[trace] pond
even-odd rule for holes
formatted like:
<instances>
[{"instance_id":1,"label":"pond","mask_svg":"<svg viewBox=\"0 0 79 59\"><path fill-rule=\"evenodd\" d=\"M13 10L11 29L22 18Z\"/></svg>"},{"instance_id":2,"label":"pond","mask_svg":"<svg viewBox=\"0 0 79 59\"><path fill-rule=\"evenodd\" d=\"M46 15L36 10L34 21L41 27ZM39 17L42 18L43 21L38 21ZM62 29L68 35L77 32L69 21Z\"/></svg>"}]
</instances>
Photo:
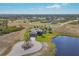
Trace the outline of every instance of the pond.
<instances>
[{"instance_id":1,"label":"pond","mask_svg":"<svg viewBox=\"0 0 79 59\"><path fill-rule=\"evenodd\" d=\"M79 38L70 37L66 36L58 36L54 38L53 38L52 42L55 43L56 47L56 56L79 56Z\"/></svg>"}]
</instances>

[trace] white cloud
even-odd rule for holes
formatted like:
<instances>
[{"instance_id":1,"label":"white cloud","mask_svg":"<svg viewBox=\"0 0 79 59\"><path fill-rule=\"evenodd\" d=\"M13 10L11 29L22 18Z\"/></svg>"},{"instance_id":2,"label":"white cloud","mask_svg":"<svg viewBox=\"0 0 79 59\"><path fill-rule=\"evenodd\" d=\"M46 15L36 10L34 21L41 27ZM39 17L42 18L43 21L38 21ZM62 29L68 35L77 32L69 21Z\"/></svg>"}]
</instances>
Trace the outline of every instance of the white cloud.
<instances>
[{"instance_id":1,"label":"white cloud","mask_svg":"<svg viewBox=\"0 0 79 59\"><path fill-rule=\"evenodd\" d=\"M47 6L46 8L61 8L62 6L63 5L55 4L51 6Z\"/></svg>"},{"instance_id":2,"label":"white cloud","mask_svg":"<svg viewBox=\"0 0 79 59\"><path fill-rule=\"evenodd\" d=\"M51 9L59 9L63 6L59 4L55 4L53 5L44 7L40 8L42 7L35 8L31 8L31 10L40 10Z\"/></svg>"},{"instance_id":3,"label":"white cloud","mask_svg":"<svg viewBox=\"0 0 79 59\"><path fill-rule=\"evenodd\" d=\"M60 4L55 4L48 6L35 8L31 8L31 10L39 10L50 9L56 9L54 10L58 9L62 9L61 8L69 6L69 4L67 3L64 3Z\"/></svg>"}]
</instances>

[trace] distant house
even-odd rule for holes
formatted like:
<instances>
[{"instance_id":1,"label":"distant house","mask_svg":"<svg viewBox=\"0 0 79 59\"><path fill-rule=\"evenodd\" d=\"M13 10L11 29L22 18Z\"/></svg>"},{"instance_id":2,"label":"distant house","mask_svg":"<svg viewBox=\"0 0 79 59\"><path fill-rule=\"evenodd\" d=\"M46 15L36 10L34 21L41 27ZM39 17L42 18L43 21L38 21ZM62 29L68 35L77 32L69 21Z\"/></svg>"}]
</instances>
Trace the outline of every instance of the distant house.
<instances>
[{"instance_id":1,"label":"distant house","mask_svg":"<svg viewBox=\"0 0 79 59\"><path fill-rule=\"evenodd\" d=\"M30 37L31 36L32 37L36 37L38 34L39 36L43 34L43 31L42 30L38 28L33 28L35 29L31 29Z\"/></svg>"},{"instance_id":2,"label":"distant house","mask_svg":"<svg viewBox=\"0 0 79 59\"><path fill-rule=\"evenodd\" d=\"M41 36L43 34L43 30L42 30L38 28L37 29L37 35Z\"/></svg>"},{"instance_id":3,"label":"distant house","mask_svg":"<svg viewBox=\"0 0 79 59\"><path fill-rule=\"evenodd\" d=\"M36 37L37 35L37 34L36 30L32 29L30 33L30 37Z\"/></svg>"}]
</instances>

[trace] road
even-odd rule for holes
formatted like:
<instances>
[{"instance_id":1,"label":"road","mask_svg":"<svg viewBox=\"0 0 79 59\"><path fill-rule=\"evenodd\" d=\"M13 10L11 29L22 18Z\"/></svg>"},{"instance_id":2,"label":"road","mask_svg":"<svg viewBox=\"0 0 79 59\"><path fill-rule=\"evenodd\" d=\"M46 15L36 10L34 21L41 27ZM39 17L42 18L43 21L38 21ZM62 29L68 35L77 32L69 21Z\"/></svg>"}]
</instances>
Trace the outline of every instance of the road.
<instances>
[{"instance_id":1,"label":"road","mask_svg":"<svg viewBox=\"0 0 79 59\"><path fill-rule=\"evenodd\" d=\"M60 27L67 24L74 22L77 22L79 20L72 20L74 21L69 21L61 24L59 25Z\"/></svg>"},{"instance_id":2,"label":"road","mask_svg":"<svg viewBox=\"0 0 79 59\"><path fill-rule=\"evenodd\" d=\"M2 35L4 36L0 36L0 55L1 55L7 51L8 50L10 49L8 47L12 46L18 41L23 39L23 35L25 31L25 29L23 29L23 30L15 32L13 32L8 34Z\"/></svg>"},{"instance_id":3,"label":"road","mask_svg":"<svg viewBox=\"0 0 79 59\"><path fill-rule=\"evenodd\" d=\"M42 49L42 44L41 43L36 41L34 37L31 37L31 43L34 45L32 47L26 50L25 51L22 47L22 43L23 45L24 41L21 41L15 44L12 49L11 52L6 56L20 56L24 55L31 54L38 51Z\"/></svg>"}]
</instances>

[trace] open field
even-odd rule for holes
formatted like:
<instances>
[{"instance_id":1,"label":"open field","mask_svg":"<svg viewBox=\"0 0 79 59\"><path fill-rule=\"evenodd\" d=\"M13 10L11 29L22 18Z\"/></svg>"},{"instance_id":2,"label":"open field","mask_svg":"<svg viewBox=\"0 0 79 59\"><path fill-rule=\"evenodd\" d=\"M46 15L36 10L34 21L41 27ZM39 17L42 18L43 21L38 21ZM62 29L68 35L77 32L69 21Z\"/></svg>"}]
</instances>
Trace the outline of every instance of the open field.
<instances>
[{"instance_id":1,"label":"open field","mask_svg":"<svg viewBox=\"0 0 79 59\"><path fill-rule=\"evenodd\" d=\"M23 39L23 34L24 30L16 32L15 32L1 36L0 37L0 55L5 55L7 53L7 49L9 52L11 48L17 41L19 41Z\"/></svg>"},{"instance_id":2,"label":"open field","mask_svg":"<svg viewBox=\"0 0 79 59\"><path fill-rule=\"evenodd\" d=\"M22 20L16 20L18 21L10 22L9 21L8 26L14 26L19 27L17 26L22 26L26 29L24 29L20 31L15 32L1 36L0 37L0 43L1 41L0 46L0 51L1 51L0 55L4 55L8 53L13 45L18 41L23 40L24 40L24 33L26 32L25 36L27 39L26 35L28 34L27 29L29 29L31 26L33 28L35 26L41 27L42 26L51 27L53 29L52 34L47 33L47 34L42 35L44 36L37 36L37 39L36 40L42 43L44 43L45 42L48 46L50 49L47 49L47 46L46 49L48 50L44 51L44 48L43 51L41 52L44 52L40 55L55 55L55 49L56 47L54 46L56 45L51 42L52 38L59 35L63 35L68 34L70 36L79 36L78 33L79 35L79 30L78 32L79 28L79 24L74 24L76 25L72 24L67 24L60 27L57 26L61 25L59 23L57 24L41 23L42 22L30 22L26 21L26 23ZM47 53L44 53L45 51ZM50 52L53 51L52 53Z\"/></svg>"},{"instance_id":3,"label":"open field","mask_svg":"<svg viewBox=\"0 0 79 59\"><path fill-rule=\"evenodd\" d=\"M16 42L24 39L24 34L26 30L28 27L25 25L27 25L27 23L25 24L20 23L23 27L23 25L27 27L25 27L25 29L19 31L8 33L10 34L5 34L1 36L0 37L0 55L5 55L10 51L12 47ZM10 25L9 23L9 26L15 26L15 22L14 25ZM16 24L16 26L17 26L17 25Z\"/></svg>"},{"instance_id":4,"label":"open field","mask_svg":"<svg viewBox=\"0 0 79 59\"><path fill-rule=\"evenodd\" d=\"M79 37L79 24L74 25L72 24L67 24L57 29L56 31L63 35L66 35L75 36Z\"/></svg>"}]
</instances>

